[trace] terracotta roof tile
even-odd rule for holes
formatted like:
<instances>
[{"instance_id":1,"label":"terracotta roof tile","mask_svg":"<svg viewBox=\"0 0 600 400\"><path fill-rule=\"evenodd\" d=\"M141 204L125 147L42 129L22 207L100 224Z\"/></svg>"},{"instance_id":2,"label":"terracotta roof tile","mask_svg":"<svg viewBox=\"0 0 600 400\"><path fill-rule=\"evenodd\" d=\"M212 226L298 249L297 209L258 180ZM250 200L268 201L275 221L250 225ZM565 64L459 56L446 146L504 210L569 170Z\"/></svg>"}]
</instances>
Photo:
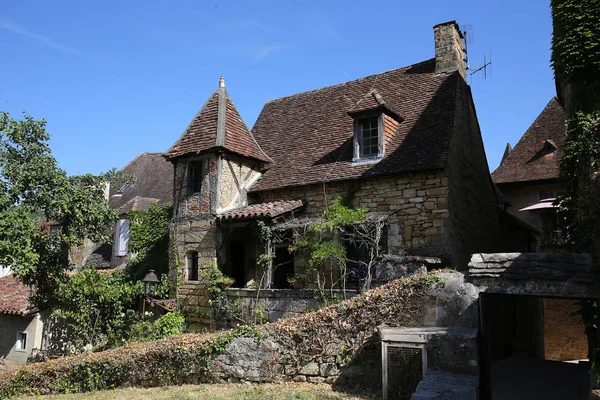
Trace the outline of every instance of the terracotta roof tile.
<instances>
[{"instance_id":1,"label":"terracotta roof tile","mask_svg":"<svg viewBox=\"0 0 600 400\"><path fill-rule=\"evenodd\" d=\"M553 179L559 178L559 167L565 131L564 127L565 121L564 110L556 98L553 98L521 138L514 148L502 161L500 165L492 174L493 181L498 184Z\"/></svg>"},{"instance_id":2,"label":"terracotta roof tile","mask_svg":"<svg viewBox=\"0 0 600 400\"><path fill-rule=\"evenodd\" d=\"M289 201L280 201L254 204L238 209L227 212L218 217L221 221L228 220L238 220L259 218L263 217L274 218L283 214L297 210L304 206L303 200L293 200Z\"/></svg>"},{"instance_id":3,"label":"terracotta roof tile","mask_svg":"<svg viewBox=\"0 0 600 400\"><path fill-rule=\"evenodd\" d=\"M29 303L30 287L24 284L12 275L7 275L7 276L0 278L0 314L6 314L26 316L38 311Z\"/></svg>"},{"instance_id":4,"label":"terracotta roof tile","mask_svg":"<svg viewBox=\"0 0 600 400\"><path fill-rule=\"evenodd\" d=\"M263 162L270 162L271 160L262 150L243 121L224 86L216 90L210 97L174 145L165 153L165 157L171 159L190 154L196 154L221 148L240 155L256 159Z\"/></svg>"},{"instance_id":5,"label":"terracotta roof tile","mask_svg":"<svg viewBox=\"0 0 600 400\"><path fill-rule=\"evenodd\" d=\"M427 169L445 168L450 140L453 131L455 111L455 99L460 76L458 72L439 74L434 74L436 60L432 59L421 63L348 82L267 102L251 132L261 147L273 160L268 169L251 190L255 191L270 190L282 187L397 173ZM348 113L368 92L376 91L391 109L396 110L404 120L386 147L386 155L377 163L353 164L353 119Z\"/></svg>"}]
</instances>

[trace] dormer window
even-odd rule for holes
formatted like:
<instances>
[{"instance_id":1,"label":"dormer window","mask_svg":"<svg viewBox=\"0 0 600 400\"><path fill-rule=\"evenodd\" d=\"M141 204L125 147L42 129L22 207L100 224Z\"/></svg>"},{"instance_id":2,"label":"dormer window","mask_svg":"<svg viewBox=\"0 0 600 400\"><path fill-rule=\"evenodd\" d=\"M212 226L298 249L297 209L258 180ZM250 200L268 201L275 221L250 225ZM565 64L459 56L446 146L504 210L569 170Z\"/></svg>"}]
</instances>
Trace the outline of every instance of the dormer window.
<instances>
[{"instance_id":1,"label":"dormer window","mask_svg":"<svg viewBox=\"0 0 600 400\"><path fill-rule=\"evenodd\" d=\"M354 161L365 160L375 160L383 156L383 146L382 129L379 129L383 126L381 114L380 116L374 115L358 119L355 120L355 129L354 140L355 144Z\"/></svg>"},{"instance_id":2,"label":"dormer window","mask_svg":"<svg viewBox=\"0 0 600 400\"><path fill-rule=\"evenodd\" d=\"M374 157L378 155L379 151L379 145L378 120L377 116L372 118L369 118L359 121L360 129L360 157L363 158L370 157Z\"/></svg>"},{"instance_id":3,"label":"dormer window","mask_svg":"<svg viewBox=\"0 0 600 400\"><path fill-rule=\"evenodd\" d=\"M354 119L353 138L354 143L353 162L371 162L380 160L385 154L386 145L394 134L402 121L402 118L388 105L380 94L373 88L346 113Z\"/></svg>"}]
</instances>

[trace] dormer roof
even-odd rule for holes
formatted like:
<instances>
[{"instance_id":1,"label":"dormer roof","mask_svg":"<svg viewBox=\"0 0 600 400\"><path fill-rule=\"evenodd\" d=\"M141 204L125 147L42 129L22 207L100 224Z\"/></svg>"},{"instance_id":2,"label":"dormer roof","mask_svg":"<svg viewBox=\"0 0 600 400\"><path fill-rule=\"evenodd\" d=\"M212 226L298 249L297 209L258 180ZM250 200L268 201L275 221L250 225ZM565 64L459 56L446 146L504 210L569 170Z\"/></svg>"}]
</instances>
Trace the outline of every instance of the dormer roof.
<instances>
[{"instance_id":1,"label":"dormer roof","mask_svg":"<svg viewBox=\"0 0 600 400\"><path fill-rule=\"evenodd\" d=\"M263 162L268 162L272 161L262 150L247 127L226 90L223 78L221 78L218 89L211 95L181 136L171 148L165 153L165 157L170 160L186 155L199 154L221 149Z\"/></svg>"},{"instance_id":2,"label":"dormer roof","mask_svg":"<svg viewBox=\"0 0 600 400\"><path fill-rule=\"evenodd\" d=\"M353 116L359 115L359 114L375 110L379 110L387 113L392 116L400 122L402 119L399 114L395 111L389 103L385 101L383 97L376 89L372 89L354 105L351 109L347 111L348 115Z\"/></svg>"}]
</instances>

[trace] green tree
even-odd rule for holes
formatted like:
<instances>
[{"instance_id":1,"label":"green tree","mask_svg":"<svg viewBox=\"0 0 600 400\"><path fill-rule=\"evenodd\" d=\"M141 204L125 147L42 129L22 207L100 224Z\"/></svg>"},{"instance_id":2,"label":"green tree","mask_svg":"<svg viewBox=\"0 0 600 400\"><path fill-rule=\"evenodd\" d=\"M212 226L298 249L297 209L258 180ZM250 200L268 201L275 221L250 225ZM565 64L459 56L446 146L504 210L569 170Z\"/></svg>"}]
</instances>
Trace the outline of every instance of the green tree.
<instances>
[{"instance_id":1,"label":"green tree","mask_svg":"<svg viewBox=\"0 0 600 400\"><path fill-rule=\"evenodd\" d=\"M0 214L0 265L7 266L26 284L34 286L36 290L32 300L38 306L47 307L56 301L55 295L60 284L66 282L68 265L68 251L72 246L81 244L84 238L97 242L110 239L110 228L116 217L115 211L111 210L104 196L105 176L84 175L80 176L67 176L66 172L58 167L48 144L50 136L46 131L46 121L34 119L26 113L21 120L12 119L7 112L0 112Z\"/></svg>"}]
</instances>

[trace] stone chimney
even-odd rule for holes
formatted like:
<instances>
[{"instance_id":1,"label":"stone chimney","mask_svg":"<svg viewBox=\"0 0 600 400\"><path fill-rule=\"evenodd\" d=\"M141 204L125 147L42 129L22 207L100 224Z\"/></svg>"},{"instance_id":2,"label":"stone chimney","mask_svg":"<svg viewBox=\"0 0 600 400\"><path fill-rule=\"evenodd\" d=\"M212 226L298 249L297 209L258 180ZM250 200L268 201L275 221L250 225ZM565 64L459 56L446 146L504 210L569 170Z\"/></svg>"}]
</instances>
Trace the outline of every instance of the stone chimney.
<instances>
[{"instance_id":1,"label":"stone chimney","mask_svg":"<svg viewBox=\"0 0 600 400\"><path fill-rule=\"evenodd\" d=\"M454 21L448 21L434 26L435 57L436 61L435 74L450 72L458 70L465 79L466 77L465 62L464 60L466 55L463 43L463 35L460 30L459 25Z\"/></svg>"}]
</instances>

